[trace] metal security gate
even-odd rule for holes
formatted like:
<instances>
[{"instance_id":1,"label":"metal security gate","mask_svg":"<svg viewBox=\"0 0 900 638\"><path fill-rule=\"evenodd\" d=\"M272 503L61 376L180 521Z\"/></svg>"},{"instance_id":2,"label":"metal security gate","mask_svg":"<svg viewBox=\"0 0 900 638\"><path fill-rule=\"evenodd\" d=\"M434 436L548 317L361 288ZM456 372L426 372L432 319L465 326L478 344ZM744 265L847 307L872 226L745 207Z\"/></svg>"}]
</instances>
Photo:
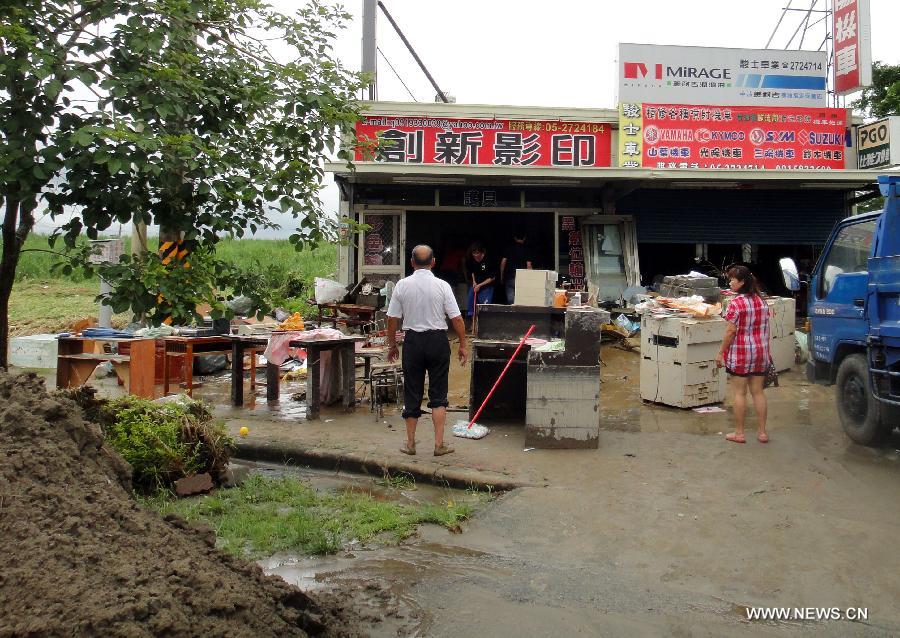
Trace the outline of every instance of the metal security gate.
<instances>
[{"instance_id":1,"label":"metal security gate","mask_svg":"<svg viewBox=\"0 0 900 638\"><path fill-rule=\"evenodd\" d=\"M757 190L641 189L630 194L617 202L617 213L635 216L638 243L778 244L787 245L824 245L834 223L848 214L844 190Z\"/></svg>"}]
</instances>

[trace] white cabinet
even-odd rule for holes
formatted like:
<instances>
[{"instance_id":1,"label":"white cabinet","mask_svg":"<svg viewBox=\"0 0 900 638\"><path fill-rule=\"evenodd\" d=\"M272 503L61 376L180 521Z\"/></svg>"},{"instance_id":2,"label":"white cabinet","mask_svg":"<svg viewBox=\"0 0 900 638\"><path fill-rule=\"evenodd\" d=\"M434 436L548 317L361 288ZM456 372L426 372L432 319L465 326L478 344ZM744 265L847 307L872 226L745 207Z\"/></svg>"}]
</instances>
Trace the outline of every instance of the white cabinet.
<instances>
[{"instance_id":1,"label":"white cabinet","mask_svg":"<svg viewBox=\"0 0 900 638\"><path fill-rule=\"evenodd\" d=\"M645 400L685 408L720 402L725 399L727 389L726 372L716 366L715 358L720 349L727 323L719 317L690 319L678 318L656 318L644 316L641 323L641 349L640 382L641 398Z\"/></svg>"}]
</instances>

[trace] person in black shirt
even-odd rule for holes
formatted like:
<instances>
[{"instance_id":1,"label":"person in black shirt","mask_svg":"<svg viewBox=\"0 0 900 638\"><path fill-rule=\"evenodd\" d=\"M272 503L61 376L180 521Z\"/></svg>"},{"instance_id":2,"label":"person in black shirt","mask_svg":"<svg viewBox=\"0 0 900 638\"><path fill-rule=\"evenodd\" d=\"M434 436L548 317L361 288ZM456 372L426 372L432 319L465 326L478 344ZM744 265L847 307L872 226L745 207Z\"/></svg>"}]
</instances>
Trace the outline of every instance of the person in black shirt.
<instances>
[{"instance_id":1,"label":"person in black shirt","mask_svg":"<svg viewBox=\"0 0 900 638\"><path fill-rule=\"evenodd\" d=\"M526 236L523 232L521 235L515 233L513 237L513 242L508 248L500 264L500 276L501 282L505 284L507 303L513 304L514 302L516 269L533 269L533 262L529 248L526 245Z\"/></svg>"},{"instance_id":2,"label":"person in black shirt","mask_svg":"<svg viewBox=\"0 0 900 638\"><path fill-rule=\"evenodd\" d=\"M470 288L468 302L467 316L472 317L475 313L475 304L491 304L493 300L493 286L496 276L492 262L487 256L483 244L475 242L470 248L466 261L466 269Z\"/></svg>"}]
</instances>

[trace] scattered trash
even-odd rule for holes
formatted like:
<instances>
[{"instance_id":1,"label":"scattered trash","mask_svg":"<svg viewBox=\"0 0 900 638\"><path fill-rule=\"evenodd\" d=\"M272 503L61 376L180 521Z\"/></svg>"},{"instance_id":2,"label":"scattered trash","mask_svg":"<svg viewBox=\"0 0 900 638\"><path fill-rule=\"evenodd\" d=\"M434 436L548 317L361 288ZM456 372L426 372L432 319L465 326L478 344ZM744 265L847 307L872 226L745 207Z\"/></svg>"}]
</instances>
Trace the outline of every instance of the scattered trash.
<instances>
[{"instance_id":1,"label":"scattered trash","mask_svg":"<svg viewBox=\"0 0 900 638\"><path fill-rule=\"evenodd\" d=\"M486 426L475 424L468 428L468 421L464 420L458 420L453 427L453 435L460 438L481 439L491 432Z\"/></svg>"},{"instance_id":2,"label":"scattered trash","mask_svg":"<svg viewBox=\"0 0 900 638\"><path fill-rule=\"evenodd\" d=\"M537 448L531 447L527 448L524 448L523 451L526 452L532 451L536 449Z\"/></svg>"},{"instance_id":3,"label":"scattered trash","mask_svg":"<svg viewBox=\"0 0 900 638\"><path fill-rule=\"evenodd\" d=\"M726 410L720 407L716 406L705 406L701 407L693 408L693 411L701 414L710 413L720 413L727 412Z\"/></svg>"},{"instance_id":4,"label":"scattered trash","mask_svg":"<svg viewBox=\"0 0 900 638\"><path fill-rule=\"evenodd\" d=\"M327 423L333 422L334 419L325 419L324 422Z\"/></svg>"},{"instance_id":5,"label":"scattered trash","mask_svg":"<svg viewBox=\"0 0 900 638\"><path fill-rule=\"evenodd\" d=\"M628 337L634 336L639 331L641 326L640 322L631 320L624 314L620 314L614 319L614 324L625 332Z\"/></svg>"},{"instance_id":6,"label":"scattered trash","mask_svg":"<svg viewBox=\"0 0 900 638\"><path fill-rule=\"evenodd\" d=\"M315 300L317 304L331 303L342 301L347 292L346 286L339 282L329 279L316 277L314 280Z\"/></svg>"},{"instance_id":7,"label":"scattered trash","mask_svg":"<svg viewBox=\"0 0 900 638\"><path fill-rule=\"evenodd\" d=\"M625 453L624 456L632 458L636 458L636 455L633 453Z\"/></svg>"},{"instance_id":8,"label":"scattered trash","mask_svg":"<svg viewBox=\"0 0 900 638\"><path fill-rule=\"evenodd\" d=\"M548 342L538 346L532 348L533 351L540 352L557 352L565 350L565 341L561 339L553 339Z\"/></svg>"}]
</instances>

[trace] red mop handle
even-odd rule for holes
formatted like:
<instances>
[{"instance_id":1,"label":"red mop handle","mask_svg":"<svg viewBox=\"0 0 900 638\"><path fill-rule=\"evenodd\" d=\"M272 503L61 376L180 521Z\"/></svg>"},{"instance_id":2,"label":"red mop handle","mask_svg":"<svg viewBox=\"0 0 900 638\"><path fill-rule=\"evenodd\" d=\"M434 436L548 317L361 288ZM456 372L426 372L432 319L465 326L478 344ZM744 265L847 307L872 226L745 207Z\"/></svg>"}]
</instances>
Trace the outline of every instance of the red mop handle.
<instances>
[{"instance_id":1,"label":"red mop handle","mask_svg":"<svg viewBox=\"0 0 900 638\"><path fill-rule=\"evenodd\" d=\"M467 428L471 428L480 415L502 380L513 361L517 356L523 346L534 330L536 325L531 325L527 332L520 341L515 351L500 374L493 386L476 413L469 423Z\"/></svg>"}]
</instances>

